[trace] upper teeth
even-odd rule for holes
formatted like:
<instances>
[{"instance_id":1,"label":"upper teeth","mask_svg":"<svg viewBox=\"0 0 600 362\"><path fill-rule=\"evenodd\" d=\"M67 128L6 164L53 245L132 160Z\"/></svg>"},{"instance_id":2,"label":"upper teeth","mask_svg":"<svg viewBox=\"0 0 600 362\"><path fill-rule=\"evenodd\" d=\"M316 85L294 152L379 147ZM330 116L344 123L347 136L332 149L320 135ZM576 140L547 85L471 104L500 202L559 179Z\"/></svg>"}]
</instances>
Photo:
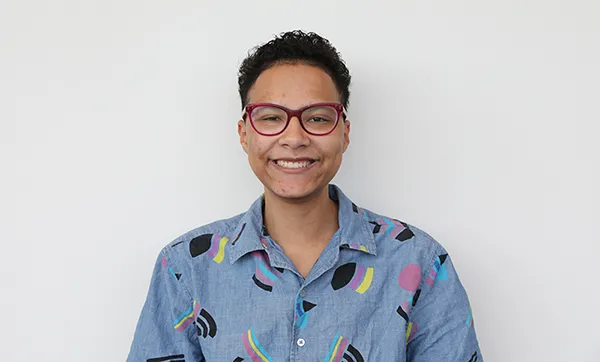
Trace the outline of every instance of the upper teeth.
<instances>
[{"instance_id":1,"label":"upper teeth","mask_svg":"<svg viewBox=\"0 0 600 362\"><path fill-rule=\"evenodd\" d=\"M301 168L306 167L313 162L311 161L291 162L289 162L281 160L277 160L276 163L280 166L286 168Z\"/></svg>"}]
</instances>

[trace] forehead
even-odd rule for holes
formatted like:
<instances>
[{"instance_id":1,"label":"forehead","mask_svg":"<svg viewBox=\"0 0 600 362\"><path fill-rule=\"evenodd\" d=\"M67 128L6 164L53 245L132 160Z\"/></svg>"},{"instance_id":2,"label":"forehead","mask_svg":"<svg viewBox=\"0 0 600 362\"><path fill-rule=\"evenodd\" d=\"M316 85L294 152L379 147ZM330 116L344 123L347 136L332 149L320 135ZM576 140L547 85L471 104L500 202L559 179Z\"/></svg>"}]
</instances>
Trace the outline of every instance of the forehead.
<instances>
[{"instance_id":1,"label":"forehead","mask_svg":"<svg viewBox=\"0 0 600 362\"><path fill-rule=\"evenodd\" d=\"M248 103L274 103L293 108L298 108L310 104L320 102L340 102L340 96L332 79L325 71L316 66L301 64L277 64L262 72L248 93Z\"/></svg>"}]
</instances>

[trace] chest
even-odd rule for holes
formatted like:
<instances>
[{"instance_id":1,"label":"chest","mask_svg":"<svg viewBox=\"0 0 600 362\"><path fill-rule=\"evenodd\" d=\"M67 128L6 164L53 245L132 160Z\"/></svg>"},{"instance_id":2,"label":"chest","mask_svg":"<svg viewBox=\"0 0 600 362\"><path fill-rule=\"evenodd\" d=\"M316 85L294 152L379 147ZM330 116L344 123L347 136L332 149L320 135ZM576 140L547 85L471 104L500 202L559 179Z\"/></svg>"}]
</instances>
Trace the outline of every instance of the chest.
<instances>
[{"instance_id":1,"label":"chest","mask_svg":"<svg viewBox=\"0 0 600 362\"><path fill-rule=\"evenodd\" d=\"M202 310L196 323L197 333L206 361L340 361L344 355L347 361L384 360L401 360L405 349L406 321L396 312L399 305L411 295L402 295L392 269L380 267L370 260L339 260L315 279L304 279L289 270L270 266L264 258L254 255L245 260L244 268L231 272L210 272L210 282L200 287L195 293L201 301Z\"/></svg>"}]
</instances>

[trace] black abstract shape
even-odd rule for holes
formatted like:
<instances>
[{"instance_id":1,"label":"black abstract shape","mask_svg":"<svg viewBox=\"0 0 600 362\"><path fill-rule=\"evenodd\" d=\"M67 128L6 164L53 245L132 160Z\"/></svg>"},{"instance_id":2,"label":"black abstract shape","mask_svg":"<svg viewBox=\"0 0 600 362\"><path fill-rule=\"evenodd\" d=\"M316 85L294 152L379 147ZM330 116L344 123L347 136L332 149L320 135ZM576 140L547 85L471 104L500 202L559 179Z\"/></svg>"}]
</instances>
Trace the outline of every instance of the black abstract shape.
<instances>
[{"instance_id":1,"label":"black abstract shape","mask_svg":"<svg viewBox=\"0 0 600 362\"><path fill-rule=\"evenodd\" d=\"M473 354L468 362L477 362L478 358L477 351L475 351L474 354Z\"/></svg>"},{"instance_id":2,"label":"black abstract shape","mask_svg":"<svg viewBox=\"0 0 600 362\"><path fill-rule=\"evenodd\" d=\"M374 225L373 232L373 234L376 234L380 232L381 226L379 223L373 221L369 221L370 224Z\"/></svg>"},{"instance_id":3,"label":"black abstract shape","mask_svg":"<svg viewBox=\"0 0 600 362\"><path fill-rule=\"evenodd\" d=\"M217 326L215 321L213 317L204 309L203 308L200 312L200 316L201 316L208 322L209 332L208 330L208 335L212 338L216 337L217 330Z\"/></svg>"},{"instance_id":4,"label":"black abstract shape","mask_svg":"<svg viewBox=\"0 0 600 362\"><path fill-rule=\"evenodd\" d=\"M309 311L315 307L317 305L307 301L303 301L302 305L304 312L308 312Z\"/></svg>"},{"instance_id":5,"label":"black abstract shape","mask_svg":"<svg viewBox=\"0 0 600 362\"><path fill-rule=\"evenodd\" d=\"M412 306L413 308L416 304L420 296L421 291L420 287L419 289L417 289L414 296L413 297Z\"/></svg>"},{"instance_id":6,"label":"black abstract shape","mask_svg":"<svg viewBox=\"0 0 600 362\"><path fill-rule=\"evenodd\" d=\"M340 289L347 285L352 279L354 275L356 268L356 263L347 263L337 268L334 273L331 283L334 290Z\"/></svg>"},{"instance_id":7,"label":"black abstract shape","mask_svg":"<svg viewBox=\"0 0 600 362\"><path fill-rule=\"evenodd\" d=\"M343 356L342 361L351 362L356 362L346 351Z\"/></svg>"},{"instance_id":8,"label":"black abstract shape","mask_svg":"<svg viewBox=\"0 0 600 362\"><path fill-rule=\"evenodd\" d=\"M182 275L181 273L175 273L175 276L177 280L181 280L180 279Z\"/></svg>"},{"instance_id":9,"label":"black abstract shape","mask_svg":"<svg viewBox=\"0 0 600 362\"><path fill-rule=\"evenodd\" d=\"M448 254L444 254L439 256L440 260L440 265L444 264L444 263L446 260L448 256Z\"/></svg>"},{"instance_id":10,"label":"black abstract shape","mask_svg":"<svg viewBox=\"0 0 600 362\"><path fill-rule=\"evenodd\" d=\"M213 339L217 333L217 325L213 317L204 308L200 312L195 324L196 326L198 336L201 336L206 339L208 335Z\"/></svg>"},{"instance_id":11,"label":"black abstract shape","mask_svg":"<svg viewBox=\"0 0 600 362\"><path fill-rule=\"evenodd\" d=\"M355 213L359 213L359 212L358 208L356 204L352 203L352 208Z\"/></svg>"},{"instance_id":12,"label":"black abstract shape","mask_svg":"<svg viewBox=\"0 0 600 362\"><path fill-rule=\"evenodd\" d=\"M202 337L205 338L207 337L208 327L204 321L199 318L197 318L196 323L197 335Z\"/></svg>"},{"instance_id":13,"label":"black abstract shape","mask_svg":"<svg viewBox=\"0 0 600 362\"><path fill-rule=\"evenodd\" d=\"M257 286L266 291L271 292L273 288L272 287L261 282L261 281L256 278L256 275L253 275L252 279Z\"/></svg>"},{"instance_id":14,"label":"black abstract shape","mask_svg":"<svg viewBox=\"0 0 600 362\"><path fill-rule=\"evenodd\" d=\"M399 306L396 312L408 323L409 319L407 314L402 307L403 306Z\"/></svg>"},{"instance_id":15,"label":"black abstract shape","mask_svg":"<svg viewBox=\"0 0 600 362\"><path fill-rule=\"evenodd\" d=\"M211 247L211 245L213 234L204 234L191 239L189 249L192 257L196 257L208 251Z\"/></svg>"},{"instance_id":16,"label":"black abstract shape","mask_svg":"<svg viewBox=\"0 0 600 362\"><path fill-rule=\"evenodd\" d=\"M244 361L244 359L240 357L238 357L232 362L239 362Z\"/></svg>"},{"instance_id":17,"label":"black abstract shape","mask_svg":"<svg viewBox=\"0 0 600 362\"><path fill-rule=\"evenodd\" d=\"M173 355L155 358L147 359L147 362L167 362L165 361L172 362L185 362L183 354L179 354L177 355Z\"/></svg>"},{"instance_id":18,"label":"black abstract shape","mask_svg":"<svg viewBox=\"0 0 600 362\"><path fill-rule=\"evenodd\" d=\"M398 234L395 238L395 239L400 241L403 242L410 239L415 236L411 229L410 229L406 223L402 222L401 222L405 227L405 229Z\"/></svg>"},{"instance_id":19,"label":"black abstract shape","mask_svg":"<svg viewBox=\"0 0 600 362\"><path fill-rule=\"evenodd\" d=\"M235 245L235 244L241 236L245 229L246 225L246 223L243 223L241 229L234 240L232 241L231 245Z\"/></svg>"},{"instance_id":20,"label":"black abstract shape","mask_svg":"<svg viewBox=\"0 0 600 362\"><path fill-rule=\"evenodd\" d=\"M364 360L360 352L354 347L350 344L349 344L347 348L347 352L352 356L353 356L356 362L364 362Z\"/></svg>"},{"instance_id":21,"label":"black abstract shape","mask_svg":"<svg viewBox=\"0 0 600 362\"><path fill-rule=\"evenodd\" d=\"M173 244L173 245L170 246L173 247L174 247L183 243L185 241L182 240L178 242Z\"/></svg>"}]
</instances>

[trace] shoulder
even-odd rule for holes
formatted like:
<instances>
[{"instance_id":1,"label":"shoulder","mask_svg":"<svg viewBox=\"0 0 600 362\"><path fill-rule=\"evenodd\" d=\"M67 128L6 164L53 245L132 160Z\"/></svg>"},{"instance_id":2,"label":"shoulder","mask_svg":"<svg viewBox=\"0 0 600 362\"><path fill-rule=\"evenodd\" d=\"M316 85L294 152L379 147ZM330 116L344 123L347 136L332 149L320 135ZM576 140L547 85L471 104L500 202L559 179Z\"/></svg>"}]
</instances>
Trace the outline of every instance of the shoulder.
<instances>
[{"instance_id":1,"label":"shoulder","mask_svg":"<svg viewBox=\"0 0 600 362\"><path fill-rule=\"evenodd\" d=\"M381 255L385 258L397 259L410 259L421 264L428 264L434 261L439 255L446 254L446 250L442 244L426 231L419 227L409 222L396 218L379 214L367 209L361 208L364 220L373 234L379 255Z\"/></svg>"},{"instance_id":2,"label":"shoulder","mask_svg":"<svg viewBox=\"0 0 600 362\"><path fill-rule=\"evenodd\" d=\"M213 243L225 237L229 238L236 233L236 229L245 213L241 213L232 217L215 221L195 228L181 235L173 240L163 247L161 254L166 256L173 264L187 264L199 255L211 248Z\"/></svg>"}]
</instances>

